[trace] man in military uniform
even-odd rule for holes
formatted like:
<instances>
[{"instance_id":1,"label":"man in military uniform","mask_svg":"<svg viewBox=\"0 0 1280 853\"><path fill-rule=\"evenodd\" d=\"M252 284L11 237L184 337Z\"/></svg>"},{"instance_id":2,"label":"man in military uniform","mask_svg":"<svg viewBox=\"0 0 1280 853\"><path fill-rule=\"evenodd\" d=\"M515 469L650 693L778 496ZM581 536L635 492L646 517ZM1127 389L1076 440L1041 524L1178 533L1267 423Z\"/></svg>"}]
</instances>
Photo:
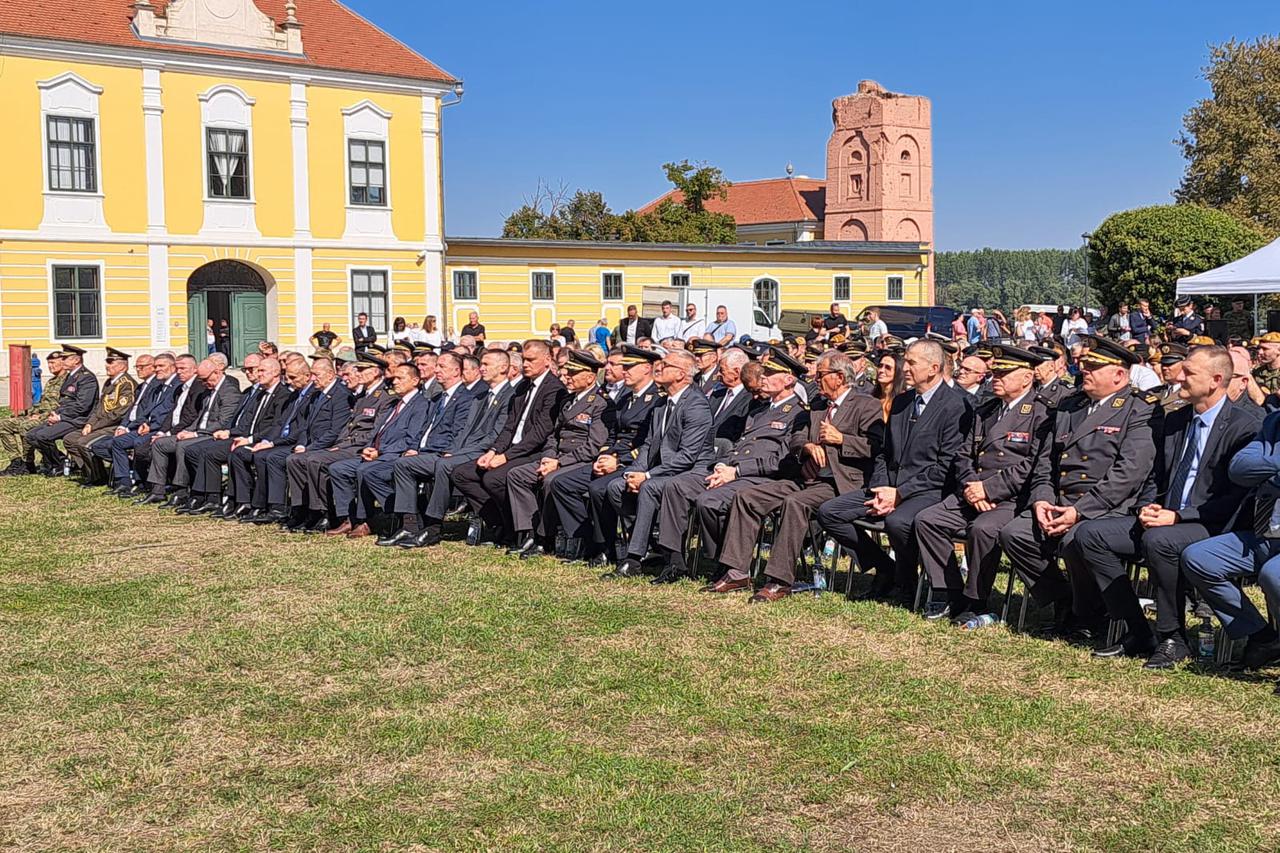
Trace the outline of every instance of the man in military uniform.
<instances>
[{"instance_id":1,"label":"man in military uniform","mask_svg":"<svg viewBox=\"0 0 1280 853\"><path fill-rule=\"evenodd\" d=\"M663 358L659 353L624 344L616 356L624 387L615 400L615 434L611 443L600 448L599 454L590 466L575 466L557 471L548 487L554 509L566 536L566 558L574 559L581 555L588 541L586 557L594 567L612 560L618 518L606 495L608 484L621 476L626 465L634 460L649 434L652 413L660 398L653 376L653 365Z\"/></svg>"},{"instance_id":2,"label":"man in military uniform","mask_svg":"<svg viewBox=\"0 0 1280 853\"><path fill-rule=\"evenodd\" d=\"M795 383L805 372L804 365L776 346L760 363L764 372L763 387L769 396L769 404L757 408L748 419L744 432L730 452L722 457L709 469L697 468L673 478L663 487L658 542L666 557L666 567L653 583L673 583L688 575L683 549L691 508L697 512L702 553L713 560L718 556L730 506L737 493L750 486L776 479L783 473L783 464L790 454L792 436L805 430L809 423L808 407L801 402L795 392Z\"/></svg>"},{"instance_id":3,"label":"man in military uniform","mask_svg":"<svg viewBox=\"0 0 1280 853\"><path fill-rule=\"evenodd\" d=\"M1055 409L1069 396L1078 390L1067 380L1067 351L1061 343L1055 342L1050 346L1030 346L1027 350L1040 357L1040 363L1034 368L1037 398L1050 409Z\"/></svg>"},{"instance_id":4,"label":"man in military uniform","mask_svg":"<svg viewBox=\"0 0 1280 853\"><path fill-rule=\"evenodd\" d=\"M696 388L709 398L719 381L719 356L720 344L702 337L688 343L687 349L697 358L697 372L694 383Z\"/></svg>"},{"instance_id":5,"label":"man in military uniform","mask_svg":"<svg viewBox=\"0 0 1280 853\"><path fill-rule=\"evenodd\" d=\"M329 466L338 460L356 458L369 441L375 422L398 401L384 381L384 373L389 363L371 351L376 344L372 344L356 358L348 383L348 389L354 393L351 415L342 431L330 447L313 444L297 447L286 463L290 513L281 523L291 532L324 532L328 530Z\"/></svg>"},{"instance_id":6,"label":"man in military uniform","mask_svg":"<svg viewBox=\"0 0 1280 853\"><path fill-rule=\"evenodd\" d=\"M57 406L46 418L44 423L34 427L25 434L24 441L29 453L38 450L44 459L40 472L47 476L59 476L62 472L65 456L57 446L57 441L83 427L98 401L99 387L96 377L83 366L84 349L64 343L63 348L66 376L60 389Z\"/></svg>"},{"instance_id":7,"label":"man in military uniform","mask_svg":"<svg viewBox=\"0 0 1280 853\"><path fill-rule=\"evenodd\" d=\"M559 477L589 476L594 461L602 449L612 445L615 435L615 411L613 403L597 386L596 377L603 364L585 351L571 349L559 373L568 393L539 459L515 467L508 476L508 497L516 538L515 552L523 559L552 552L555 533L560 524L552 492Z\"/></svg>"},{"instance_id":8,"label":"man in military uniform","mask_svg":"<svg viewBox=\"0 0 1280 853\"><path fill-rule=\"evenodd\" d=\"M1175 303L1175 318L1172 322L1170 332L1174 341L1185 342L1192 338L1203 334L1203 320L1196 314L1193 300L1189 296L1178 297Z\"/></svg>"},{"instance_id":9,"label":"man in military uniform","mask_svg":"<svg viewBox=\"0 0 1280 853\"><path fill-rule=\"evenodd\" d=\"M1239 298L1233 298L1231 302L1231 310L1223 314L1223 319L1226 320L1229 338L1240 343L1246 343L1254 336L1254 320L1252 316L1245 308L1245 301Z\"/></svg>"},{"instance_id":10,"label":"man in military uniform","mask_svg":"<svg viewBox=\"0 0 1280 853\"><path fill-rule=\"evenodd\" d=\"M811 516L821 504L837 495L863 488L883 443L884 423L880 401L852 390L859 373L849 356L830 350L818 362L817 377L828 403L821 415L811 414L807 430L792 434L787 478L755 484L738 492L730 506L719 558L721 573L705 590L714 593L727 593L750 586L749 566L761 524L772 513L781 509L767 566L765 583L750 601L758 603L776 602L790 594L796 565L807 538Z\"/></svg>"},{"instance_id":11,"label":"man in military uniform","mask_svg":"<svg viewBox=\"0 0 1280 853\"><path fill-rule=\"evenodd\" d=\"M45 360L50 376L43 386L43 391L40 401L22 413L0 422L0 448L11 460L9 466L0 475L4 476L34 473L34 466L28 458L28 451L24 444L23 439L28 430L45 422L47 416L55 410L60 398L60 391L66 375L62 351L54 351L49 353Z\"/></svg>"},{"instance_id":12,"label":"man in military uniform","mask_svg":"<svg viewBox=\"0 0 1280 853\"><path fill-rule=\"evenodd\" d=\"M106 477L102 465L92 453L91 448L94 443L114 435L115 429L134 406L137 390L137 382L128 372L130 355L112 347L106 347L106 378L97 403L80 430L67 434L64 438L64 445L74 467L82 471L82 485L88 487L105 482Z\"/></svg>"},{"instance_id":13,"label":"man in military uniform","mask_svg":"<svg viewBox=\"0 0 1280 853\"><path fill-rule=\"evenodd\" d=\"M1156 457L1155 439L1162 419L1154 395L1139 394L1129 383L1129 367L1138 357L1116 341L1086 335L1086 349L1080 361L1083 372L1082 393L1069 398L1057 409L1050 445L1035 464L1030 487L1030 509L1021 513L1000 532L1000 544L1030 592L1042 604L1055 604L1055 629L1063 635L1080 628L1089 640L1100 632L1095 605L1097 590L1076 589L1083 623L1076 620L1072 589L1056 565L1054 557L1061 555L1074 576L1088 576L1075 540L1079 521L1122 516L1142 500L1144 487Z\"/></svg>"},{"instance_id":14,"label":"man in military uniform","mask_svg":"<svg viewBox=\"0 0 1280 853\"><path fill-rule=\"evenodd\" d=\"M989 611L989 598L1000 560L999 533L1027 504L1031 472L1047 441L1052 423L1051 411L1033 390L1033 368L1041 363L1038 355L1022 348L999 345L993 346L993 398L978 406L972 426L956 459L955 490L941 502L925 509L916 516L915 528L923 567L929 577L934 596L924 615L930 620L948 618L959 626ZM953 543L957 537L964 537L969 565L967 578L962 578L955 561Z\"/></svg>"},{"instance_id":15,"label":"man in military uniform","mask_svg":"<svg viewBox=\"0 0 1280 853\"><path fill-rule=\"evenodd\" d=\"M836 344L836 349L848 356L851 360L855 375L851 388L854 393L869 396L874 396L876 367L867 358L868 349L865 339L858 337L851 337Z\"/></svg>"},{"instance_id":16,"label":"man in military uniform","mask_svg":"<svg viewBox=\"0 0 1280 853\"><path fill-rule=\"evenodd\" d=\"M1254 402L1261 406L1271 406L1280 394L1280 332L1270 331L1258 337L1258 365L1252 372L1258 389L1250 389L1250 395Z\"/></svg>"},{"instance_id":17,"label":"man in military uniform","mask_svg":"<svg viewBox=\"0 0 1280 853\"><path fill-rule=\"evenodd\" d=\"M1182 364L1188 353L1187 345L1179 343L1166 343L1159 346L1159 360L1162 385L1149 390L1158 397L1158 403L1162 408L1166 416L1188 405L1188 400L1180 395L1182 370Z\"/></svg>"}]
</instances>

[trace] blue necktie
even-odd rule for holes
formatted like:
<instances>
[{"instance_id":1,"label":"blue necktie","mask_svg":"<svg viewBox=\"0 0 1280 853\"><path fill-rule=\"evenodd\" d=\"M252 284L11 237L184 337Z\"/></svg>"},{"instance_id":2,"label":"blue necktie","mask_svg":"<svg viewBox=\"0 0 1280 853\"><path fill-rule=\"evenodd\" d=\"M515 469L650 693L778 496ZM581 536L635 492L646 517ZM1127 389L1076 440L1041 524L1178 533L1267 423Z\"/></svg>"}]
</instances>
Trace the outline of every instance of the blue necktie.
<instances>
[{"instance_id":1,"label":"blue necktie","mask_svg":"<svg viewBox=\"0 0 1280 853\"><path fill-rule=\"evenodd\" d=\"M1178 510L1183 509L1183 493L1194 461L1198 452L1198 432L1202 425L1200 416L1195 416L1192 420L1187 436L1185 449L1171 480L1165 504L1167 509Z\"/></svg>"},{"instance_id":2,"label":"blue necktie","mask_svg":"<svg viewBox=\"0 0 1280 853\"><path fill-rule=\"evenodd\" d=\"M308 388L304 388L295 400L288 417L286 418L282 432L282 437L287 438L290 434L292 423L294 417L313 389Z\"/></svg>"}]
</instances>

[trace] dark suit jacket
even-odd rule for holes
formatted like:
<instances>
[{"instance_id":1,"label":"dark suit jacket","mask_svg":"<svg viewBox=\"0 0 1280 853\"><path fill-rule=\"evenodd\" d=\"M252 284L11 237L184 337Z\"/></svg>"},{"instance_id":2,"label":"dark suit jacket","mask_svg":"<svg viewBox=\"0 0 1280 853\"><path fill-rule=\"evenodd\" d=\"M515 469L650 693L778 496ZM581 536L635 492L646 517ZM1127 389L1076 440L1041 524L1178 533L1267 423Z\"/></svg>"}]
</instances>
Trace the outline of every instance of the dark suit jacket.
<instances>
[{"instance_id":1,"label":"dark suit jacket","mask_svg":"<svg viewBox=\"0 0 1280 853\"><path fill-rule=\"evenodd\" d=\"M664 397L662 404L654 407L652 415L653 422L644 445L639 449L636 460L625 470L629 472L648 472L651 477L671 476L710 465L714 458L714 439L711 410L706 397L693 385L687 387L673 408L669 397Z\"/></svg>"},{"instance_id":2,"label":"dark suit jacket","mask_svg":"<svg viewBox=\"0 0 1280 853\"><path fill-rule=\"evenodd\" d=\"M246 437L254 442L273 433L282 422L296 393L281 378L265 401L257 400L249 404L241 414L237 424L231 428L232 437ZM260 390L262 395L268 394L265 388ZM259 412L255 423L254 417L255 411Z\"/></svg>"},{"instance_id":3,"label":"dark suit jacket","mask_svg":"<svg viewBox=\"0 0 1280 853\"><path fill-rule=\"evenodd\" d=\"M864 488L872 472L876 458L882 453L885 435L885 426L880 400L851 391L829 420L833 427L844 435L840 446L823 445L838 495ZM827 420L825 412L831 407L828 402L828 408L821 413L811 413L808 428L792 436L791 446L799 469L796 473L801 483L812 483L818 480L819 467L803 450L805 443L821 444L819 438L822 423Z\"/></svg>"},{"instance_id":4,"label":"dark suit jacket","mask_svg":"<svg viewBox=\"0 0 1280 853\"><path fill-rule=\"evenodd\" d=\"M652 320L641 317L637 317L635 321L638 324L635 335L636 341L641 337L651 337L652 331ZM615 344L619 345L626 340L626 333L632 321L627 317L623 317L614 331L614 336Z\"/></svg>"},{"instance_id":5,"label":"dark suit jacket","mask_svg":"<svg viewBox=\"0 0 1280 853\"><path fill-rule=\"evenodd\" d=\"M964 437L969 431L973 414L964 392L942 382L938 386L920 418L912 424L917 393L909 390L897 396L892 403L884 451L877 459L870 487L891 486L897 488L900 502L933 492L940 501L944 491L952 485L951 472L957 456L961 451Z\"/></svg>"},{"instance_id":6,"label":"dark suit jacket","mask_svg":"<svg viewBox=\"0 0 1280 853\"><path fill-rule=\"evenodd\" d=\"M1231 481L1229 470L1232 459L1254 439L1262 422L1256 414L1233 403L1228 398L1217 416L1207 437L1185 508L1178 510L1179 521L1202 523L1212 536L1233 529L1238 522L1248 526L1252 521L1252 510L1241 511L1248 501L1249 487ZM1164 419L1163 440L1157 444L1157 463L1153 472L1156 478L1157 503L1168 509L1174 509L1180 497L1168 494L1170 483L1185 450L1185 444L1195 412L1193 406L1185 406Z\"/></svg>"},{"instance_id":7,"label":"dark suit jacket","mask_svg":"<svg viewBox=\"0 0 1280 853\"><path fill-rule=\"evenodd\" d=\"M740 438L745 428L752 399L752 395L744 387L739 387L738 392L731 404L726 408L723 404L729 390L724 384L718 384L709 397L709 403L713 412L713 430L716 438L725 439L732 443Z\"/></svg>"},{"instance_id":8,"label":"dark suit jacket","mask_svg":"<svg viewBox=\"0 0 1280 853\"><path fill-rule=\"evenodd\" d=\"M144 423L150 424L150 429L164 429L159 423L172 414L172 407L175 399L173 390L179 386L176 375L171 377L167 383L162 383L154 378L141 393L137 406L137 412L134 418L127 420L120 425L134 433Z\"/></svg>"},{"instance_id":9,"label":"dark suit jacket","mask_svg":"<svg viewBox=\"0 0 1280 853\"><path fill-rule=\"evenodd\" d=\"M388 407L378 420L370 437L368 446L377 446L379 458L384 460L397 458L407 450L417 449L418 443L425 429L430 403L421 393L416 393L400 409L400 413L396 416L395 411L402 401Z\"/></svg>"},{"instance_id":10,"label":"dark suit jacket","mask_svg":"<svg viewBox=\"0 0 1280 853\"><path fill-rule=\"evenodd\" d=\"M342 380L338 378L327 393L319 389L308 404L304 421L299 430L290 429L288 438L274 442L278 446L285 444L313 449L327 448L336 444L342 431L352 416L353 396Z\"/></svg>"},{"instance_id":11,"label":"dark suit jacket","mask_svg":"<svg viewBox=\"0 0 1280 853\"><path fill-rule=\"evenodd\" d=\"M99 395L99 384L97 378L82 365L66 377L60 389L58 403L55 410L63 423L79 427L84 425L97 404Z\"/></svg>"},{"instance_id":12,"label":"dark suit jacket","mask_svg":"<svg viewBox=\"0 0 1280 853\"><path fill-rule=\"evenodd\" d=\"M320 395L320 391L310 382L301 389L290 390L286 407L275 423L271 432L262 434L262 439L271 442L273 446L293 447L297 442L297 436L303 432L313 404Z\"/></svg>"},{"instance_id":13,"label":"dark suit jacket","mask_svg":"<svg viewBox=\"0 0 1280 853\"><path fill-rule=\"evenodd\" d=\"M418 449L423 452L441 453L447 452L454 442L455 436L466 426L475 398L459 383L448 402L444 404L443 387L439 397L430 400L428 418L424 423L424 434L429 424L431 428L430 435L423 435L419 437ZM421 443L425 437L426 445ZM435 418L432 426L431 418Z\"/></svg>"},{"instance_id":14,"label":"dark suit jacket","mask_svg":"<svg viewBox=\"0 0 1280 853\"><path fill-rule=\"evenodd\" d=\"M473 399L465 426L455 434L454 444L448 451L451 456L475 459L482 455L487 448L491 447L498 434L502 429L510 413L510 404L515 392L515 387L508 382L500 390L492 402L488 401L488 390Z\"/></svg>"},{"instance_id":15,"label":"dark suit jacket","mask_svg":"<svg viewBox=\"0 0 1280 853\"><path fill-rule=\"evenodd\" d=\"M210 393L203 385L198 378L193 378L191 385L179 411L176 426L172 419L173 410L182 394L182 383L175 383L172 399L169 403L169 416L165 417L157 430L175 434L180 431L193 429L203 410L204 404Z\"/></svg>"},{"instance_id":16,"label":"dark suit jacket","mask_svg":"<svg viewBox=\"0 0 1280 853\"><path fill-rule=\"evenodd\" d=\"M509 413L502 429L497 435L491 448L495 452L505 454L508 459L526 459L540 453L553 428L556 416L562 407L567 391L558 378L548 371L539 386L524 427L520 442L514 442L515 433L534 384L527 379L522 380L510 402Z\"/></svg>"},{"instance_id":17,"label":"dark suit jacket","mask_svg":"<svg viewBox=\"0 0 1280 853\"><path fill-rule=\"evenodd\" d=\"M217 390L209 392L214 395L211 401L207 398L191 429L203 435L209 435L216 431L231 428L240 411L243 396L237 380L226 375ZM207 406L210 415L202 429L199 425Z\"/></svg>"},{"instance_id":18,"label":"dark suit jacket","mask_svg":"<svg viewBox=\"0 0 1280 853\"><path fill-rule=\"evenodd\" d=\"M1023 507L1030 492L1031 472L1050 441L1054 415L1033 389L1006 416L1000 417L1004 402L995 397L982 404L976 411L961 453L957 457L954 478L956 488L961 490L966 483L981 481L988 500L993 503L1016 499L1019 510Z\"/></svg>"},{"instance_id":19,"label":"dark suit jacket","mask_svg":"<svg viewBox=\"0 0 1280 853\"><path fill-rule=\"evenodd\" d=\"M372 326L365 327L365 331L362 333L361 328L356 325L353 329L353 346L358 350L362 350L370 344L377 342L377 334Z\"/></svg>"}]
</instances>

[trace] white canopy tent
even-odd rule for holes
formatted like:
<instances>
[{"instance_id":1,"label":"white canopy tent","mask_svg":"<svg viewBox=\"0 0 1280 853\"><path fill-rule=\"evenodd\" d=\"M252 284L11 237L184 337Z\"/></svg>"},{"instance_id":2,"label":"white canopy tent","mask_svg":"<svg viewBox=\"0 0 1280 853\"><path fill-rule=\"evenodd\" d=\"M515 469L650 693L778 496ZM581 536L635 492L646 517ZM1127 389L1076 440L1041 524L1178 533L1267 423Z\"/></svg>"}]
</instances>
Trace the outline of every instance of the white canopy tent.
<instances>
[{"instance_id":1,"label":"white canopy tent","mask_svg":"<svg viewBox=\"0 0 1280 853\"><path fill-rule=\"evenodd\" d=\"M1179 278L1176 287L1176 295L1253 295L1255 328L1258 320L1258 295L1280 292L1280 238L1243 257L1221 266L1195 275Z\"/></svg>"}]
</instances>

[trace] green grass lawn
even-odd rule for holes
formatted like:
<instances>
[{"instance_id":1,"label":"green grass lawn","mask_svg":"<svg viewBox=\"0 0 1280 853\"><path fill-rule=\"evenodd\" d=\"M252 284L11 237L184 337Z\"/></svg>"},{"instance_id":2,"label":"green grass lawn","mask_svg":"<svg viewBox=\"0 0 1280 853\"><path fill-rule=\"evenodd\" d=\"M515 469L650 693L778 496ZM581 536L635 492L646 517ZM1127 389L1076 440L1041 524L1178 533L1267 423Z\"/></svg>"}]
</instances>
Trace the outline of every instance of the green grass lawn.
<instances>
[{"instance_id":1,"label":"green grass lawn","mask_svg":"<svg viewBox=\"0 0 1280 853\"><path fill-rule=\"evenodd\" d=\"M993 630L970 635L879 605L799 597L765 608L699 594L692 583L657 589L641 582L602 583L588 570L545 560L527 562L457 544L411 553L160 513L57 482L25 478L0 483L0 846L35 849L126 850L205 849L636 850L728 849L987 850L1275 850L1280 847L1280 707L1268 678L1237 680L1185 671L1151 675L1132 662L1091 660L1084 650Z\"/></svg>"}]
</instances>

